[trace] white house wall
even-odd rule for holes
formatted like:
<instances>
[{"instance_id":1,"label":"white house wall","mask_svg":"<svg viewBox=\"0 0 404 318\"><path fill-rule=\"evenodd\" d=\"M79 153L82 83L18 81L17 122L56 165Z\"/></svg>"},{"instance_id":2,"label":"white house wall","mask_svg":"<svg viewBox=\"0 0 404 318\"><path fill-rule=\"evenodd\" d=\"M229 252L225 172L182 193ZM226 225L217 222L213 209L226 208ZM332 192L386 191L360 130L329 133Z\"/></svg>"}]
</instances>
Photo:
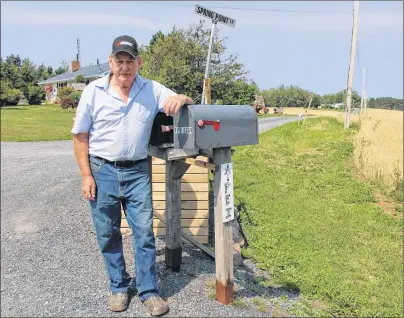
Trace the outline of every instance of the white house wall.
<instances>
[{"instance_id":1,"label":"white house wall","mask_svg":"<svg viewBox=\"0 0 404 318\"><path fill-rule=\"evenodd\" d=\"M51 103L55 103L57 98L58 88L58 83L55 83L51 84L44 84L47 85L52 85L53 91L48 93L46 93L46 100L50 102ZM67 83L67 87L73 87L72 85L74 82L74 80L69 80L71 81L66 81L62 83ZM99 78L86 78L86 80L88 79L90 83Z\"/></svg>"}]
</instances>

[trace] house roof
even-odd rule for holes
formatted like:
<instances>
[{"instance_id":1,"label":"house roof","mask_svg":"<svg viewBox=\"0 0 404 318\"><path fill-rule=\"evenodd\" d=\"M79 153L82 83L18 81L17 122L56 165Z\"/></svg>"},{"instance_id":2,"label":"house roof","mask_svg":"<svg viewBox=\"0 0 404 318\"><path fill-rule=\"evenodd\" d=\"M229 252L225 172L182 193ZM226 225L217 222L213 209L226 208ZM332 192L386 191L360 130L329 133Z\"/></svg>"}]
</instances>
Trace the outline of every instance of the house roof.
<instances>
[{"instance_id":1,"label":"house roof","mask_svg":"<svg viewBox=\"0 0 404 318\"><path fill-rule=\"evenodd\" d=\"M63 82L71 80L74 80L78 75L82 75L84 78L93 77L101 77L105 75L109 70L109 63L105 63L97 65L92 65L85 67L81 68L78 70L74 72L69 71L67 72L48 79L44 81L38 83L39 85L50 84L59 82Z\"/></svg>"}]
</instances>

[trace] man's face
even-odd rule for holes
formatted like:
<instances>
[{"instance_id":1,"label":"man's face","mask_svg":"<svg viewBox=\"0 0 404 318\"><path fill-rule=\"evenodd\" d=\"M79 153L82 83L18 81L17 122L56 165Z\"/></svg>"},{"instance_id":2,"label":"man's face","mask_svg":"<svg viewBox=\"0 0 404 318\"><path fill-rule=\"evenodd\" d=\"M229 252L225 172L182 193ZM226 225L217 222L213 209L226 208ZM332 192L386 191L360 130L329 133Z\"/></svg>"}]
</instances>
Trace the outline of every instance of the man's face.
<instances>
[{"instance_id":1,"label":"man's face","mask_svg":"<svg viewBox=\"0 0 404 318\"><path fill-rule=\"evenodd\" d=\"M110 68L114 76L118 81L120 83L124 85L124 86L131 85L136 75L142 64L141 56L135 58L131 55L127 53L123 52L110 57L109 62Z\"/></svg>"}]
</instances>

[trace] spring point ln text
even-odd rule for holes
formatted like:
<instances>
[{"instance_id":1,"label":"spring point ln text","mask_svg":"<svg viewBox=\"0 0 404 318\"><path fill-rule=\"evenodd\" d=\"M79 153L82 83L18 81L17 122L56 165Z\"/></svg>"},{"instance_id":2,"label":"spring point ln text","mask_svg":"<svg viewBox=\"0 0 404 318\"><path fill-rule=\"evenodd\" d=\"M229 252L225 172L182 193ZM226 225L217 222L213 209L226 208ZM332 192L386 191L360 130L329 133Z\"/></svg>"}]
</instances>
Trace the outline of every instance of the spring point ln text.
<instances>
[{"instance_id":1,"label":"spring point ln text","mask_svg":"<svg viewBox=\"0 0 404 318\"><path fill-rule=\"evenodd\" d=\"M236 20L230 18L210 10L202 7L196 4L195 13L210 19L214 22L219 22L232 27L235 27L235 24Z\"/></svg>"}]
</instances>

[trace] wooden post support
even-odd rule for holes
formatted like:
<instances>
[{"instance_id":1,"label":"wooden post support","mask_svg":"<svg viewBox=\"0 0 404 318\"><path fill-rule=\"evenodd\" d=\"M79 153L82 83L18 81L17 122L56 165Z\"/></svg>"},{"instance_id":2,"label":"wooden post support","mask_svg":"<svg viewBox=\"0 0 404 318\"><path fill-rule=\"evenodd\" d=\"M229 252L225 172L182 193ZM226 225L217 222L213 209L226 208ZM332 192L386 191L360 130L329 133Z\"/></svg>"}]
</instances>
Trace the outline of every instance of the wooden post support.
<instances>
[{"instance_id":1,"label":"wooden post support","mask_svg":"<svg viewBox=\"0 0 404 318\"><path fill-rule=\"evenodd\" d=\"M182 260L181 233L181 179L184 174L190 165L182 162L173 160L174 161L166 161L166 182L165 180L166 188L166 238L165 259L166 265L175 271L179 271Z\"/></svg>"},{"instance_id":2,"label":"wooden post support","mask_svg":"<svg viewBox=\"0 0 404 318\"><path fill-rule=\"evenodd\" d=\"M234 285L233 266L233 252L232 228L229 223L230 222L223 223L223 219L222 202L225 198L222 197L221 188L221 169L220 171L221 164L227 163L231 162L231 147L227 147L223 148L213 148L213 164L217 165L219 168L214 174L214 207L215 241L216 278L216 300L222 304L232 304L234 299L233 290Z\"/></svg>"},{"instance_id":3,"label":"wooden post support","mask_svg":"<svg viewBox=\"0 0 404 318\"><path fill-rule=\"evenodd\" d=\"M193 238L192 237L192 236L185 233L181 230L181 235L184 241L187 241L193 244L199 248L210 257L215 260L215 256L214 252ZM157 212L155 211L154 210L153 215L158 219L165 224L166 224L166 221L164 217Z\"/></svg>"},{"instance_id":4,"label":"wooden post support","mask_svg":"<svg viewBox=\"0 0 404 318\"><path fill-rule=\"evenodd\" d=\"M187 158L183 159L178 159L185 163L192 165L196 165L197 166L206 168L211 170L214 171L217 169L217 166L211 163L196 159L192 158Z\"/></svg>"},{"instance_id":5,"label":"wooden post support","mask_svg":"<svg viewBox=\"0 0 404 318\"><path fill-rule=\"evenodd\" d=\"M204 81L204 86L205 100L205 104L211 105L211 79L209 78L205 78Z\"/></svg>"}]
</instances>

